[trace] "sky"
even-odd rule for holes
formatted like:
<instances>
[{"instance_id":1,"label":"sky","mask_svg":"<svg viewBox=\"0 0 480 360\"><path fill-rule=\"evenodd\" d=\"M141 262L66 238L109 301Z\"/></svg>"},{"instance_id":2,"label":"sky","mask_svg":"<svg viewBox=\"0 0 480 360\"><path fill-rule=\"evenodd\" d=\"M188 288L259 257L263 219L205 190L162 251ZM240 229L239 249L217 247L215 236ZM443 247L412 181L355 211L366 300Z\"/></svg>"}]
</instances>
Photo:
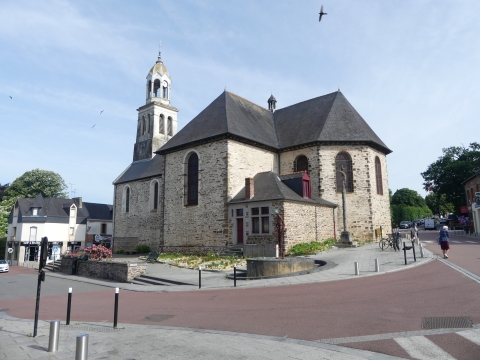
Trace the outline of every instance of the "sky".
<instances>
[{"instance_id":1,"label":"sky","mask_svg":"<svg viewBox=\"0 0 480 360\"><path fill-rule=\"evenodd\" d=\"M2 0L0 4L0 184L10 183L27 171L37 168L58 172L69 186L69 196L82 196L84 201L112 204L113 200L113 180L131 163L136 133L137 109L145 103L145 78L157 59L160 42L163 61L172 77L171 104L180 110L178 117L179 130L184 126L226 89L264 107L272 93L277 100L277 109L340 90L392 152L387 157L390 189L411 188L424 196L422 172L442 155L442 147L465 146L479 140L480 108L480 36L480 1L412 0L323 0L325 16L318 22L321 1L253 0L232 1L216 0L73 1L59 0L40 1Z\"/></svg>"}]
</instances>

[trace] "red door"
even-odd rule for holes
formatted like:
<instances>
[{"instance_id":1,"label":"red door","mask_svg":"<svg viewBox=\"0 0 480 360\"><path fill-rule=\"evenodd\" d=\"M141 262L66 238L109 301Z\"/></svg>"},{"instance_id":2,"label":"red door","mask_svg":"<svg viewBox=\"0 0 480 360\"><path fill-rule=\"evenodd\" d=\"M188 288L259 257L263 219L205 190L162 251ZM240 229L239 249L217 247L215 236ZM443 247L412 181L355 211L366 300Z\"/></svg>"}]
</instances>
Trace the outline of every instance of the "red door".
<instances>
[{"instance_id":1,"label":"red door","mask_svg":"<svg viewBox=\"0 0 480 360\"><path fill-rule=\"evenodd\" d=\"M238 218L237 221L237 244L243 244L243 232L244 234L243 227L243 218Z\"/></svg>"}]
</instances>

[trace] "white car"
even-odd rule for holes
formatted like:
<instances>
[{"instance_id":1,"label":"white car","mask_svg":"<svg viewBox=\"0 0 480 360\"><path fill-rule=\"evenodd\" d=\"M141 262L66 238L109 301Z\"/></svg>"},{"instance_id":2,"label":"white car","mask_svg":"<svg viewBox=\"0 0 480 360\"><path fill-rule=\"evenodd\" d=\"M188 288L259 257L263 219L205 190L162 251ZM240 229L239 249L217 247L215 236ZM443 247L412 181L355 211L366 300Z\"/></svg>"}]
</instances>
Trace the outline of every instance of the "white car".
<instances>
[{"instance_id":1,"label":"white car","mask_svg":"<svg viewBox=\"0 0 480 360\"><path fill-rule=\"evenodd\" d=\"M9 270L9 265L7 261L5 260L0 260L0 272L8 272Z\"/></svg>"}]
</instances>

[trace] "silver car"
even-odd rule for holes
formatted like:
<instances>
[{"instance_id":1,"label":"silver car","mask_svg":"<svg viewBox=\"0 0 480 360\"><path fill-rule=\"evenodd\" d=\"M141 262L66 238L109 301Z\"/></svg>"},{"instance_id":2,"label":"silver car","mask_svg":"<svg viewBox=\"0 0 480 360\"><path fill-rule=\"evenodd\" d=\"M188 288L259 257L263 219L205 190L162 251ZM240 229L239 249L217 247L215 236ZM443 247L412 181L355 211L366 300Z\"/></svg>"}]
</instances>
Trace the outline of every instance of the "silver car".
<instances>
[{"instance_id":1,"label":"silver car","mask_svg":"<svg viewBox=\"0 0 480 360\"><path fill-rule=\"evenodd\" d=\"M0 260L0 272L8 272L9 270L9 265L7 261L5 260Z\"/></svg>"}]
</instances>

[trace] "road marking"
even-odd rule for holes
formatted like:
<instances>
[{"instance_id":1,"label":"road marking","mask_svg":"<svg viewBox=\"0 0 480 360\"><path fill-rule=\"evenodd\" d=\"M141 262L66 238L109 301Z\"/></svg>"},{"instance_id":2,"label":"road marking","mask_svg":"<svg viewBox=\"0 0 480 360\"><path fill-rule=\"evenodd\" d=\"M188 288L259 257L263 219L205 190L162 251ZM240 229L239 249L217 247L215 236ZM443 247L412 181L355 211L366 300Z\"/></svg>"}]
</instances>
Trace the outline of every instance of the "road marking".
<instances>
[{"instance_id":1,"label":"road marking","mask_svg":"<svg viewBox=\"0 0 480 360\"><path fill-rule=\"evenodd\" d=\"M402 338L396 338L394 339L411 357L416 359L427 360L431 359L434 360L439 359L452 360L456 359L452 357L446 352L430 340L422 336L414 336L416 337Z\"/></svg>"},{"instance_id":2,"label":"road marking","mask_svg":"<svg viewBox=\"0 0 480 360\"><path fill-rule=\"evenodd\" d=\"M450 241L453 243L463 243L460 241Z\"/></svg>"},{"instance_id":3,"label":"road marking","mask_svg":"<svg viewBox=\"0 0 480 360\"><path fill-rule=\"evenodd\" d=\"M476 330L471 330L458 332L455 334L457 334L478 345L480 345L480 329L474 329Z\"/></svg>"},{"instance_id":4,"label":"road marking","mask_svg":"<svg viewBox=\"0 0 480 360\"><path fill-rule=\"evenodd\" d=\"M477 244L477 242L473 241L466 241L464 242L475 244Z\"/></svg>"},{"instance_id":5,"label":"road marking","mask_svg":"<svg viewBox=\"0 0 480 360\"><path fill-rule=\"evenodd\" d=\"M479 283L480 283L480 276L479 276L468 271L464 269L459 266L440 258L436 259L451 267L456 270L475 281Z\"/></svg>"},{"instance_id":6,"label":"road marking","mask_svg":"<svg viewBox=\"0 0 480 360\"><path fill-rule=\"evenodd\" d=\"M433 241L422 241L422 243L433 243Z\"/></svg>"}]
</instances>

